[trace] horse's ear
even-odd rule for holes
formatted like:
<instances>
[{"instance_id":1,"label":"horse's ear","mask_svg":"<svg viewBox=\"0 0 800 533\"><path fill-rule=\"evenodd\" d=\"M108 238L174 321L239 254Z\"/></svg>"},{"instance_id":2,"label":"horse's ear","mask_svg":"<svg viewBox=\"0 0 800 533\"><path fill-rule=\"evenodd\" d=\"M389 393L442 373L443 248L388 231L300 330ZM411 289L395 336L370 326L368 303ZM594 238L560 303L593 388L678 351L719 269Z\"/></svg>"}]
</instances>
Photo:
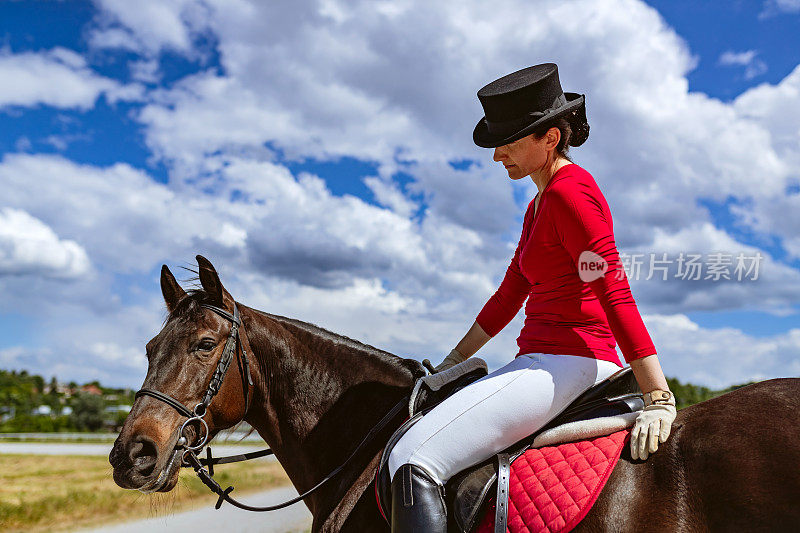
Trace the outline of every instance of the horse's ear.
<instances>
[{"instance_id":1,"label":"horse's ear","mask_svg":"<svg viewBox=\"0 0 800 533\"><path fill-rule=\"evenodd\" d=\"M214 267L208 259L200 255L196 255L196 259L198 263L200 281L203 288L210 297L214 305L225 308L232 307L233 299L229 293L224 288Z\"/></svg>"},{"instance_id":2,"label":"horse's ear","mask_svg":"<svg viewBox=\"0 0 800 533\"><path fill-rule=\"evenodd\" d=\"M162 265L160 283L163 296L169 313L172 313L178 303L187 294L178 283L173 275L166 265Z\"/></svg>"}]
</instances>

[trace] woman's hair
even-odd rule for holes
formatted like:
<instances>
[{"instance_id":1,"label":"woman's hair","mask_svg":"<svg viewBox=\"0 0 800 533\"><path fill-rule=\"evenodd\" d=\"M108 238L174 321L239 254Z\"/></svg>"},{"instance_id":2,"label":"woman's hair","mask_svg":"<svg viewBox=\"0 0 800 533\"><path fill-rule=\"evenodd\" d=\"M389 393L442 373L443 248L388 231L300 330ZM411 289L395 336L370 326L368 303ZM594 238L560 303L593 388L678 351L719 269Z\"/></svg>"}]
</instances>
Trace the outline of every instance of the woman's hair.
<instances>
[{"instance_id":1,"label":"woman's hair","mask_svg":"<svg viewBox=\"0 0 800 533\"><path fill-rule=\"evenodd\" d=\"M572 128L569 121L564 117L560 117L552 121L550 121L536 129L532 133L537 140L541 139L547 132L550 128L555 127L559 129L561 134L559 142L556 148L556 153L563 157L571 162L572 161L568 154L569 148L569 143L572 137Z\"/></svg>"}]
</instances>

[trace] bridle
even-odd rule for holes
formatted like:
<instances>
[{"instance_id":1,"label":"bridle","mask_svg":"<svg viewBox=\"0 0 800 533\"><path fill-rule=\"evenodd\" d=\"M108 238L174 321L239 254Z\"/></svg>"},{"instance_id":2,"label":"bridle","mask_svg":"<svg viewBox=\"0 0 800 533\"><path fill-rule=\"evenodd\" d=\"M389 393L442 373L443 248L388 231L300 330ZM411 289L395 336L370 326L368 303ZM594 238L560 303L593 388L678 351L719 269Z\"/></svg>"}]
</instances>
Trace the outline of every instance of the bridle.
<instances>
[{"instance_id":1,"label":"bridle","mask_svg":"<svg viewBox=\"0 0 800 533\"><path fill-rule=\"evenodd\" d=\"M300 501L318 489L346 466L349 462L373 436L386 426L397 414L407 406L410 395L406 395L377 423L343 463L312 488L292 499L277 505L260 507L250 506L237 501L230 496L233 486L223 490L213 477L215 464L225 464L263 457L275 453L270 449L224 457L212 457L209 442L209 428L204 419L210 404L220 388L234 357L238 355L245 405L245 417L249 409L249 389L253 384L246 352L241 341L240 330L245 331L235 302L233 302L233 315L226 310L210 304L200 304L201 307L209 309L231 322L231 330L219 361L202 400L191 410L172 396L152 389L143 388L135 393L135 399L144 396L150 396L171 406L187 419L181 426L178 439L172 457L156 480L139 489L143 492L153 492L162 487L166 481L167 474L180 457L180 467L192 467L202 482L219 497L214 508L219 509L224 500L241 509L260 512L277 510ZM205 430L199 444L189 445L189 438L185 433L187 426L197 421ZM208 457L202 459L197 456L205 446Z\"/></svg>"},{"instance_id":2,"label":"bridle","mask_svg":"<svg viewBox=\"0 0 800 533\"><path fill-rule=\"evenodd\" d=\"M246 352L240 338L239 329L242 325L238 309L234 301L233 314L219 307L208 304L200 304L200 307L209 309L231 322L231 329L223 350L222 354L201 402L191 410L175 398L162 392L151 389L143 388L136 392L135 399L141 396L150 396L170 405L188 419L182 425L180 431L179 445L190 451L200 451L207 442L209 435L209 429L204 417L212 400L219 390L234 357L237 353L242 379L242 387L245 400L245 417L249 408L249 387L253 385ZM184 432L187 426L196 421L204 428L203 437L198 445L189 446L188 439ZM241 350L237 350L237 346L241 346Z\"/></svg>"}]
</instances>

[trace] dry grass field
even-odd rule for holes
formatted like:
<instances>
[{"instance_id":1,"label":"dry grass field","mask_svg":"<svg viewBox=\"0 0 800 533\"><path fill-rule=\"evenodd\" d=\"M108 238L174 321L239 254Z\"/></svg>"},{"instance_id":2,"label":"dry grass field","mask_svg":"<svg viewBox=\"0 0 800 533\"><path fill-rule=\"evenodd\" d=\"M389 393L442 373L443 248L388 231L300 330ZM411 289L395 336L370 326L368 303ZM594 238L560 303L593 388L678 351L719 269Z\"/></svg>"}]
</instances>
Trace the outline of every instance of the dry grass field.
<instances>
[{"instance_id":1,"label":"dry grass field","mask_svg":"<svg viewBox=\"0 0 800 533\"><path fill-rule=\"evenodd\" d=\"M113 481L111 468L106 457L0 455L0 532L24 531L28 532L63 531L102 524L156 516L193 508L213 506L217 498L196 477L191 469L184 469L177 487L167 494L145 495L135 491L121 489ZM291 483L278 462L265 460L255 460L216 468L215 477L222 486L234 485L238 494L286 485Z\"/></svg>"}]
</instances>

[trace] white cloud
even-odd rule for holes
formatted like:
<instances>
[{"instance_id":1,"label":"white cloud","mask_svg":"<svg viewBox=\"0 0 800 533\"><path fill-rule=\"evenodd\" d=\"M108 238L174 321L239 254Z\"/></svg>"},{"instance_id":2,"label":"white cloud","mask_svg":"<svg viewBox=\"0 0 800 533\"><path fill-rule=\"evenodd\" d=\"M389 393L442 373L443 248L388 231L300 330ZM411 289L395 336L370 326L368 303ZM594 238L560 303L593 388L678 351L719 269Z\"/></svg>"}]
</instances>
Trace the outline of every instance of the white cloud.
<instances>
[{"instance_id":1,"label":"white cloud","mask_svg":"<svg viewBox=\"0 0 800 533\"><path fill-rule=\"evenodd\" d=\"M656 236L651 245L620 250L633 256L637 253L638 270L627 264L626 269L637 302L646 302L647 309L662 313L676 313L694 311L728 311L738 309L758 310L778 314L797 312L793 308L800 300L800 271L776 260L768 253L754 246L745 245L737 241L724 231L707 222L698 223L674 233L655 228ZM696 276L692 273L683 279L678 276L678 258L681 253L686 260L689 254L700 254L701 272ZM709 269L713 253L721 253L721 269L725 277L715 275ZM667 279L663 280L663 272L656 270L650 272L651 265L656 266L666 252ZM738 254L742 254L744 269L753 266L750 273L735 271Z\"/></svg>"},{"instance_id":2,"label":"white cloud","mask_svg":"<svg viewBox=\"0 0 800 533\"><path fill-rule=\"evenodd\" d=\"M59 156L49 155L6 154L0 163L0 181L5 192L4 203L24 210L55 228L62 234L80 243L99 264L110 267L116 273L148 271L160 258L191 249L199 244L194 239L202 239L208 245L218 246L220 251L242 245L242 239L232 228L220 234L220 227L226 219L231 225L234 206L218 201L212 216L203 210L215 202L189 190L182 197L142 172L123 163L104 168L78 164ZM33 189L31 183L46 185Z\"/></svg>"},{"instance_id":3,"label":"white cloud","mask_svg":"<svg viewBox=\"0 0 800 533\"><path fill-rule=\"evenodd\" d=\"M0 208L0 276L12 276L29 275L68 279L86 275L91 267L89 259L84 249L73 240L61 240L52 229L41 221L18 209Z\"/></svg>"},{"instance_id":4,"label":"white cloud","mask_svg":"<svg viewBox=\"0 0 800 533\"><path fill-rule=\"evenodd\" d=\"M33 146L31 140L26 136L20 136L15 142L14 147L16 151L23 152L30 151Z\"/></svg>"},{"instance_id":5,"label":"white cloud","mask_svg":"<svg viewBox=\"0 0 800 533\"><path fill-rule=\"evenodd\" d=\"M379 178L380 177L370 176L363 179L365 184L372 192L375 196L377 202L391 209L399 215L407 218L417 212L418 206L407 198L393 181Z\"/></svg>"},{"instance_id":6,"label":"white cloud","mask_svg":"<svg viewBox=\"0 0 800 533\"><path fill-rule=\"evenodd\" d=\"M712 329L702 328L682 314L667 316L653 315L644 317L659 354L659 360L666 376L679 376L681 380L720 389L731 384L777 377L800 377L800 329L794 328L780 334L764 337L753 337L736 328L729 327Z\"/></svg>"},{"instance_id":7,"label":"white cloud","mask_svg":"<svg viewBox=\"0 0 800 533\"><path fill-rule=\"evenodd\" d=\"M6 81L0 86L0 108L7 106L26 106L47 105L60 108L72 108L87 109L92 107L99 96L104 93L110 101L135 99L141 96L139 90L136 86L124 86L113 80L99 75L87 66L86 60L80 54L62 47L57 47L49 51L13 53L7 48L0 50L0 78Z\"/></svg>"},{"instance_id":8,"label":"white cloud","mask_svg":"<svg viewBox=\"0 0 800 533\"><path fill-rule=\"evenodd\" d=\"M765 0L763 9L759 16L762 19L767 18L781 14L793 14L800 13L800 0Z\"/></svg>"},{"instance_id":9,"label":"white cloud","mask_svg":"<svg viewBox=\"0 0 800 533\"><path fill-rule=\"evenodd\" d=\"M117 49L135 51L139 51L141 46L134 35L126 28L96 28L92 30L88 37L89 45L94 49Z\"/></svg>"},{"instance_id":10,"label":"white cloud","mask_svg":"<svg viewBox=\"0 0 800 533\"><path fill-rule=\"evenodd\" d=\"M123 347L116 343L112 342L95 342L90 344L87 348L88 355L95 361L99 360L103 361L113 367L126 368L136 370L140 373L146 371L147 365L146 359L143 355L143 348L127 347Z\"/></svg>"},{"instance_id":11,"label":"white cloud","mask_svg":"<svg viewBox=\"0 0 800 533\"><path fill-rule=\"evenodd\" d=\"M787 192L787 187L800 182L800 127L800 64L777 85L764 83L750 89L738 97L732 104L739 115L745 117L767 134L776 154L789 170L789 178L784 184L783 190L767 195L754 195L752 202L734 209L743 224L767 235L775 235L782 239L782 244L792 258L800 258L800 195L796 192Z\"/></svg>"},{"instance_id":12,"label":"white cloud","mask_svg":"<svg viewBox=\"0 0 800 533\"><path fill-rule=\"evenodd\" d=\"M480 3L401 3L390 11L356 4L296 3L292 24L284 24L279 5L242 3L215 8L208 22L218 36L224 75L208 72L186 78L173 89L160 92L139 117L147 126L147 141L153 152L194 176L208 154L255 152L269 158L265 143L283 149L289 158L334 158L342 155L379 162L383 176L406 161L415 161L414 178L439 171L444 161L467 158L484 162L472 171L496 177L477 189L467 188L455 197L436 187L446 180L425 183L423 192L455 204L508 187L490 160L490 152L471 145L471 130L481 114L474 91L495 76L535 62L558 58L564 89L587 93L592 136L575 156L607 183L606 190L632 224L660 222L677 225L698 213L689 200L702 194L720 199L728 195L766 194L782 189L788 169L776 157L765 131L734 112L730 106L697 93L689 93L685 75L696 63L684 44L654 10L638 2L622 0L618 2L572 2L535 10L515 9L512 1L503 9L489 9ZM519 32L492 30L503 27L502 12L520 12ZM765 178L757 187L751 177L756 171ZM740 150L743 142L753 145L750 154ZM644 200L643 214L632 204ZM648 157L628 157L635 153L647 153Z\"/></svg>"},{"instance_id":13,"label":"white cloud","mask_svg":"<svg viewBox=\"0 0 800 533\"><path fill-rule=\"evenodd\" d=\"M162 49L168 49L189 56L194 56L195 52L192 48L194 36L205 29L208 15L203 3L190 0L142 0L135 2L129 2L125 0L94 0L101 12L97 25L89 34L90 45L96 49L111 48L120 48L155 55Z\"/></svg>"},{"instance_id":14,"label":"white cloud","mask_svg":"<svg viewBox=\"0 0 800 533\"><path fill-rule=\"evenodd\" d=\"M737 53L731 51L727 51L722 54L719 59L719 64L724 65L740 65L744 66L752 63L758 53L756 50L747 50L749 51Z\"/></svg>"},{"instance_id":15,"label":"white cloud","mask_svg":"<svg viewBox=\"0 0 800 533\"><path fill-rule=\"evenodd\" d=\"M62 381L74 380L80 384L97 378L105 385L136 387L141 385L146 373L147 363L144 346L159 331L166 312L160 292L144 295L139 303L107 305L113 288L98 279L96 292L88 302L78 302L68 299L60 299L51 306L36 306L33 324L36 334L35 338L7 339L7 342L27 342L31 345L13 345L0 349L0 367L8 369L25 369L47 377L55 375ZM150 283L157 289L158 281L156 276ZM52 289L48 287L51 297L59 296Z\"/></svg>"},{"instance_id":16,"label":"white cloud","mask_svg":"<svg viewBox=\"0 0 800 533\"><path fill-rule=\"evenodd\" d=\"M757 57L759 51L753 50L749 50L744 52L739 52L727 51L722 54L717 62L721 65L730 66L741 66L745 67L745 79L749 80L766 72L768 68L765 62Z\"/></svg>"},{"instance_id":17,"label":"white cloud","mask_svg":"<svg viewBox=\"0 0 800 533\"><path fill-rule=\"evenodd\" d=\"M132 78L138 81L146 83L158 83L161 77L160 66L158 60L154 59L143 59L145 60L132 61L128 63Z\"/></svg>"},{"instance_id":18,"label":"white cloud","mask_svg":"<svg viewBox=\"0 0 800 533\"><path fill-rule=\"evenodd\" d=\"M305 173L296 178L280 165L243 159L227 160L220 179L172 187L157 183L143 173L122 163L104 169L75 163L55 155L7 154L0 164L0 181L7 192L6 203L19 209L25 209L86 249L95 262L116 274L146 272L171 258L192 257L199 251L220 259L233 271L254 270L264 275L291 279L313 287L339 288L352 285L355 281L381 278L403 295L418 297L424 293L432 307L458 290L473 303L492 288L492 277L499 263L493 257L484 257L482 236L432 214L417 222L400 213L367 203L353 196L337 197L330 192L321 178ZM31 182L49 183L47 187L35 191L25 186ZM228 200L237 190L243 199L234 203ZM501 262L507 261L505 248ZM200 192L210 187L214 192Z\"/></svg>"}]
</instances>

